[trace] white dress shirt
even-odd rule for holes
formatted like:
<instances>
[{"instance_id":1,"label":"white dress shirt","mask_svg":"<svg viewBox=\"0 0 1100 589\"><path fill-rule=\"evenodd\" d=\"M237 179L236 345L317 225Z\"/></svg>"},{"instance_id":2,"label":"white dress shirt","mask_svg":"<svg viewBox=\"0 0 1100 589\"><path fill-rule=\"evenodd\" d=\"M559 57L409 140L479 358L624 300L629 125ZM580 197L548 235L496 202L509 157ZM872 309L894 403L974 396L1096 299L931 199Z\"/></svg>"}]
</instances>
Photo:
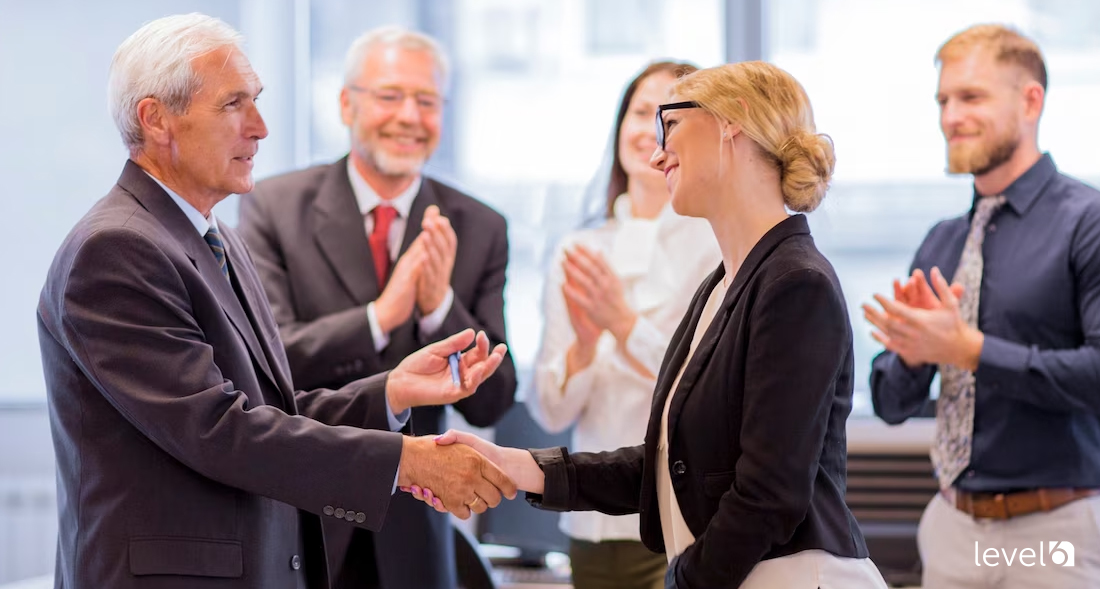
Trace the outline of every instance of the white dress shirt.
<instances>
[{"instance_id":1,"label":"white dress shirt","mask_svg":"<svg viewBox=\"0 0 1100 589\"><path fill-rule=\"evenodd\" d=\"M422 179L419 175L404 192L389 200L383 200L370 186L360 174L349 156L347 160L348 177L360 211L363 216L366 234L370 236L374 227L373 216L369 214L374 208L380 205L392 206L398 212L392 223L387 237L387 245L391 260L395 265L399 256L413 202L421 187ZM452 290L449 286L445 298L437 309L419 319L420 330L426 334L434 334L441 326L453 303L454 295ZM378 321L373 302L367 305L367 314L376 351L380 352L389 344L389 334L383 331Z\"/></svg>"},{"instance_id":2,"label":"white dress shirt","mask_svg":"<svg viewBox=\"0 0 1100 589\"><path fill-rule=\"evenodd\" d=\"M562 294L564 249L578 243L603 255L622 280L627 302L639 316L625 344L630 354L655 377L669 342L703 279L716 268L722 257L708 222L679 216L668 205L655 220L632 218L629 197L621 195L614 204L615 217L599 228L577 231L566 236L558 246L548 276L543 300L545 324L541 348L536 361L535 396L526 403L532 416L546 431L557 432L576 422L571 449L575 451L604 451L643 443L656 379L643 377L631 365L608 331L600 335L594 362L565 381L565 355L575 339ZM560 528L572 538L594 542L609 540L640 540L638 515L610 516L594 512L562 513Z\"/></svg>"}]
</instances>

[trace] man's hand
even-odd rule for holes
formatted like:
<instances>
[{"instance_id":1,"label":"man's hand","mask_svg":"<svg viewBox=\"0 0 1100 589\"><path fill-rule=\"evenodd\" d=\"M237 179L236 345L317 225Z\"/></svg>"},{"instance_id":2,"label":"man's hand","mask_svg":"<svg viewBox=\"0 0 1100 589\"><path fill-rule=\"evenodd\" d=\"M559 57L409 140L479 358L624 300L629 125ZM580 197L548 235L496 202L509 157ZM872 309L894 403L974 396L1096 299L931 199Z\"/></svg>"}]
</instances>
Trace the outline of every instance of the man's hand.
<instances>
[{"instance_id":1,"label":"man's hand","mask_svg":"<svg viewBox=\"0 0 1100 589\"><path fill-rule=\"evenodd\" d=\"M501 447L480 438L473 434L452 429L434 439L437 444L443 446L458 444L469 446L501 469L516 485L519 490L542 494L544 490L545 477L543 472L534 459L529 451L521 449ZM416 484L409 486L401 486L402 490L411 493L414 497L431 505L438 511L447 511L431 487Z\"/></svg>"},{"instance_id":2,"label":"man's hand","mask_svg":"<svg viewBox=\"0 0 1100 589\"><path fill-rule=\"evenodd\" d=\"M895 300L908 306L920 309L937 309L942 307L942 303L928 283L922 270L916 268L903 286L898 279L894 281ZM961 284L951 284L951 290L956 299L961 299L964 288Z\"/></svg>"},{"instance_id":3,"label":"man's hand","mask_svg":"<svg viewBox=\"0 0 1100 589\"><path fill-rule=\"evenodd\" d=\"M386 384L386 393L390 408L396 414L410 407L450 404L469 396L499 367L507 350L506 344L498 344L490 353L488 337L482 332L477 332L476 339L473 329L467 329L444 340L425 347L408 356L389 373ZM460 386L453 383L448 360L449 355L467 348L476 340L476 347L462 354L460 363Z\"/></svg>"},{"instance_id":4,"label":"man's hand","mask_svg":"<svg viewBox=\"0 0 1100 589\"><path fill-rule=\"evenodd\" d=\"M398 483L403 489L413 486L433 489L441 504L441 508L463 519L469 518L471 513L482 513L489 508L499 505L502 495L510 499L515 498L517 491L515 483L495 465L470 447L461 444L449 445L437 445L433 437L406 437L403 441L399 470Z\"/></svg>"},{"instance_id":5,"label":"man's hand","mask_svg":"<svg viewBox=\"0 0 1100 589\"><path fill-rule=\"evenodd\" d=\"M566 279L563 288L567 306L572 305L583 311L596 327L610 331L620 344L624 344L633 328L638 316L626 301L623 287L618 276L598 252L593 252L578 244L570 249L566 249L563 267Z\"/></svg>"},{"instance_id":6,"label":"man's hand","mask_svg":"<svg viewBox=\"0 0 1100 589\"><path fill-rule=\"evenodd\" d=\"M901 286L902 298L928 307L920 308L876 294L874 298L883 307L881 312L869 305L863 305L864 316L878 330L871 335L889 350L898 354L907 365L912 367L924 364L950 364L966 370L976 371L985 335L964 321L960 314L957 293L961 293L961 288L949 286L937 267L932 272L933 296L920 293L920 284L915 285L915 290L907 291ZM895 284L896 296L899 288Z\"/></svg>"},{"instance_id":7,"label":"man's hand","mask_svg":"<svg viewBox=\"0 0 1100 589\"><path fill-rule=\"evenodd\" d=\"M424 264L420 273L416 291L416 303L422 315L428 315L435 311L442 303L450 286L457 248L457 237L448 219L441 215L437 206L433 205L426 208L422 224L422 231L418 238L423 238L425 254Z\"/></svg>"},{"instance_id":8,"label":"man's hand","mask_svg":"<svg viewBox=\"0 0 1100 589\"><path fill-rule=\"evenodd\" d=\"M427 257L422 236L418 236L402 256L396 262L384 290L373 304L380 328L387 334L410 319L417 299L417 287L423 265Z\"/></svg>"}]
</instances>

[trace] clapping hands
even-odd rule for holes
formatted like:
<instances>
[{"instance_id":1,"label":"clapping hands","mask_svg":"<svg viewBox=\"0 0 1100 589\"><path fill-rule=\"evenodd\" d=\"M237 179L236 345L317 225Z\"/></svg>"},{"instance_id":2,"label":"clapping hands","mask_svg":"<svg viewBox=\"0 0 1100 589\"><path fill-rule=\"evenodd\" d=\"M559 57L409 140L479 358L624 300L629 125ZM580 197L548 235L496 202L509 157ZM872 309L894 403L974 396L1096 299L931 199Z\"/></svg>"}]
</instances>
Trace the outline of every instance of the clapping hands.
<instances>
[{"instance_id":1,"label":"clapping hands","mask_svg":"<svg viewBox=\"0 0 1100 589\"><path fill-rule=\"evenodd\" d=\"M938 268L931 270L931 287L920 269L915 270L906 283L894 280L894 300L877 293L873 298L883 307L881 311L868 304L862 306L865 319L877 329L871 335L889 350L897 354L907 366L914 367L926 364L951 364L967 370L976 369L984 338L980 331L969 325L960 315L959 300L964 293L961 285L949 285Z\"/></svg>"}]
</instances>

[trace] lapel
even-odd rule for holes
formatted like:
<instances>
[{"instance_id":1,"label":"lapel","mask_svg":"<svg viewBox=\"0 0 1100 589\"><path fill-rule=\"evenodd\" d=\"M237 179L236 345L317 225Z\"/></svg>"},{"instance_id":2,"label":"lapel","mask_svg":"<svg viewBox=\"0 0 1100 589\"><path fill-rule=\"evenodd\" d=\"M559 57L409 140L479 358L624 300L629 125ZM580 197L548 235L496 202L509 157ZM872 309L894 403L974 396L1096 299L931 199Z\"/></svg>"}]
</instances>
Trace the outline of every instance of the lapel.
<instances>
[{"instance_id":1,"label":"lapel","mask_svg":"<svg viewBox=\"0 0 1100 589\"><path fill-rule=\"evenodd\" d=\"M805 215L798 214L789 217L768 231L753 248L739 269L711 323L685 367L670 407L668 417L668 439L672 440L683 407L712 356L723 333L728 319L746 287L753 279L762 264L783 241L792 236L810 233ZM654 413L659 421L669 390L686 357L703 309L712 290L725 275L724 265L720 265L697 296L692 307L692 318L688 329L681 337L677 345L677 350L663 376L660 391L655 397Z\"/></svg>"},{"instance_id":2,"label":"lapel","mask_svg":"<svg viewBox=\"0 0 1100 589\"><path fill-rule=\"evenodd\" d=\"M448 211L443 210L438 198L434 183L426 177L422 176L420 188L413 202L406 225L399 254L404 254L420 231L425 211L427 207L433 204L440 207L441 214L448 217ZM451 219L452 227L456 227L455 219Z\"/></svg>"},{"instance_id":3,"label":"lapel","mask_svg":"<svg viewBox=\"0 0 1100 589\"><path fill-rule=\"evenodd\" d=\"M318 194L313 206L314 214L312 231L316 242L341 282L353 299L364 304L377 299L380 292L363 217L359 210L347 173L347 156L331 166L318 190Z\"/></svg>"},{"instance_id":4,"label":"lapel","mask_svg":"<svg viewBox=\"0 0 1100 589\"><path fill-rule=\"evenodd\" d=\"M647 429L646 442L647 447L656 448L663 408L675 380L689 353L692 337L700 321L703 308L710 293L724 275L724 266L720 263L717 269L709 275L694 296L689 308L689 314L681 324L671 341L674 346L670 355L666 359L659 376L651 408L649 424Z\"/></svg>"},{"instance_id":5,"label":"lapel","mask_svg":"<svg viewBox=\"0 0 1100 589\"><path fill-rule=\"evenodd\" d=\"M274 386L280 386L272 372L263 349L239 299L231 285L224 277L206 241L198 234L193 224L157 183L129 159L117 184L131 193L145 209L149 211L179 244L192 262L208 287L214 292L216 298L230 322L244 341L255 362ZM230 255L242 245L237 241L228 248Z\"/></svg>"},{"instance_id":6,"label":"lapel","mask_svg":"<svg viewBox=\"0 0 1100 589\"><path fill-rule=\"evenodd\" d=\"M262 352L260 364L276 386L282 397L281 401L285 412L289 414L297 414L293 386L287 375L289 371L285 358L285 352L281 349L275 349L271 344L271 340L262 330L261 314L267 312L267 301L258 278L244 253L245 245L233 229L225 228L221 231L229 246L227 253L231 273L241 293L240 301L249 319L254 333L260 336L258 340ZM275 330L274 319L267 322ZM267 366L263 363L267 358L272 360Z\"/></svg>"}]
</instances>

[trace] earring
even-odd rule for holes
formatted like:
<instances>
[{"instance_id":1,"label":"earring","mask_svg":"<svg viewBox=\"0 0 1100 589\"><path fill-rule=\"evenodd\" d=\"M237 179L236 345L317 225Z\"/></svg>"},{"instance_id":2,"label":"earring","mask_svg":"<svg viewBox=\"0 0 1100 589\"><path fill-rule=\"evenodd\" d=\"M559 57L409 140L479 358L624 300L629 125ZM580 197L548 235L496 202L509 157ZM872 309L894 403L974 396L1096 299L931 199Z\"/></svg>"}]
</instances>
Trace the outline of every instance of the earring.
<instances>
[{"instance_id":1,"label":"earring","mask_svg":"<svg viewBox=\"0 0 1100 589\"><path fill-rule=\"evenodd\" d=\"M722 138L723 139L727 139L728 137L728 133L723 133Z\"/></svg>"}]
</instances>

